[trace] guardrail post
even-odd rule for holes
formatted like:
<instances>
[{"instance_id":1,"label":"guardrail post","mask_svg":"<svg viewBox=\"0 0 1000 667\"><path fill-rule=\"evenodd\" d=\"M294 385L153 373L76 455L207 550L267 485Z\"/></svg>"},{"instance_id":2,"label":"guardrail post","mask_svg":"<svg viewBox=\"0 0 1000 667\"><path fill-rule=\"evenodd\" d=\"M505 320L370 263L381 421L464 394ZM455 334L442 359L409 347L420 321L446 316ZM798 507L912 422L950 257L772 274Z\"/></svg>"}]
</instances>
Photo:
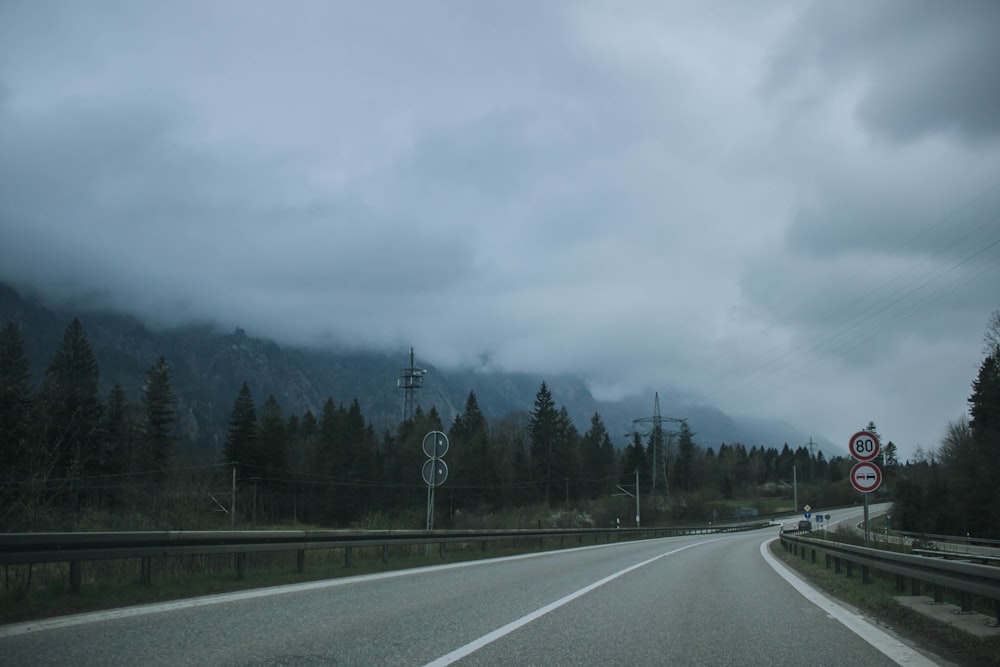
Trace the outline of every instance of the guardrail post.
<instances>
[{"instance_id":1,"label":"guardrail post","mask_svg":"<svg viewBox=\"0 0 1000 667\"><path fill-rule=\"evenodd\" d=\"M143 556L140 560L140 582L145 585L151 585L151 556Z\"/></svg>"},{"instance_id":2,"label":"guardrail post","mask_svg":"<svg viewBox=\"0 0 1000 667\"><path fill-rule=\"evenodd\" d=\"M70 570L70 588L73 593L79 593L81 586L81 562L78 560L73 560L69 562Z\"/></svg>"},{"instance_id":3,"label":"guardrail post","mask_svg":"<svg viewBox=\"0 0 1000 667\"><path fill-rule=\"evenodd\" d=\"M870 584L870 568L866 565L862 565L862 584Z\"/></svg>"},{"instance_id":4,"label":"guardrail post","mask_svg":"<svg viewBox=\"0 0 1000 667\"><path fill-rule=\"evenodd\" d=\"M817 554L815 549L811 549L811 561L814 565L815 564L817 560Z\"/></svg>"},{"instance_id":5,"label":"guardrail post","mask_svg":"<svg viewBox=\"0 0 1000 667\"><path fill-rule=\"evenodd\" d=\"M352 561L352 546L345 546L345 558L344 567L351 567Z\"/></svg>"},{"instance_id":6,"label":"guardrail post","mask_svg":"<svg viewBox=\"0 0 1000 667\"><path fill-rule=\"evenodd\" d=\"M831 562L832 558L829 554L825 554L825 569L829 569L831 566Z\"/></svg>"},{"instance_id":7,"label":"guardrail post","mask_svg":"<svg viewBox=\"0 0 1000 667\"><path fill-rule=\"evenodd\" d=\"M439 543L439 547L438 551L439 553L439 558L444 558L445 556L445 544L446 543L443 542Z\"/></svg>"},{"instance_id":8,"label":"guardrail post","mask_svg":"<svg viewBox=\"0 0 1000 667\"><path fill-rule=\"evenodd\" d=\"M943 603L943 595L944 591L942 586L936 584L933 586L934 598L934 602L938 604Z\"/></svg>"},{"instance_id":9,"label":"guardrail post","mask_svg":"<svg viewBox=\"0 0 1000 667\"><path fill-rule=\"evenodd\" d=\"M247 553L243 552L236 553L236 559L237 579L245 579L247 571Z\"/></svg>"},{"instance_id":10,"label":"guardrail post","mask_svg":"<svg viewBox=\"0 0 1000 667\"><path fill-rule=\"evenodd\" d=\"M564 536L561 535L560 538L560 549L564 548Z\"/></svg>"},{"instance_id":11,"label":"guardrail post","mask_svg":"<svg viewBox=\"0 0 1000 667\"><path fill-rule=\"evenodd\" d=\"M911 595L916 596L921 594L921 581L915 578L911 578Z\"/></svg>"},{"instance_id":12,"label":"guardrail post","mask_svg":"<svg viewBox=\"0 0 1000 667\"><path fill-rule=\"evenodd\" d=\"M847 561L846 566L846 576L850 579L853 575L853 562L849 561Z\"/></svg>"},{"instance_id":13,"label":"guardrail post","mask_svg":"<svg viewBox=\"0 0 1000 667\"><path fill-rule=\"evenodd\" d=\"M382 546L382 563L387 565L389 558L389 547L387 543Z\"/></svg>"},{"instance_id":14,"label":"guardrail post","mask_svg":"<svg viewBox=\"0 0 1000 667\"><path fill-rule=\"evenodd\" d=\"M296 551L296 569L299 574L303 574L305 569L305 550L301 549Z\"/></svg>"},{"instance_id":15,"label":"guardrail post","mask_svg":"<svg viewBox=\"0 0 1000 667\"><path fill-rule=\"evenodd\" d=\"M964 613L970 613L972 610L972 594L965 592L961 592L960 597L961 611Z\"/></svg>"},{"instance_id":16,"label":"guardrail post","mask_svg":"<svg viewBox=\"0 0 1000 667\"><path fill-rule=\"evenodd\" d=\"M482 542L481 540L481 552L484 553L487 551L487 540L483 540Z\"/></svg>"},{"instance_id":17,"label":"guardrail post","mask_svg":"<svg viewBox=\"0 0 1000 667\"><path fill-rule=\"evenodd\" d=\"M896 575L896 589L897 593L903 593L905 590L905 577L901 575Z\"/></svg>"}]
</instances>

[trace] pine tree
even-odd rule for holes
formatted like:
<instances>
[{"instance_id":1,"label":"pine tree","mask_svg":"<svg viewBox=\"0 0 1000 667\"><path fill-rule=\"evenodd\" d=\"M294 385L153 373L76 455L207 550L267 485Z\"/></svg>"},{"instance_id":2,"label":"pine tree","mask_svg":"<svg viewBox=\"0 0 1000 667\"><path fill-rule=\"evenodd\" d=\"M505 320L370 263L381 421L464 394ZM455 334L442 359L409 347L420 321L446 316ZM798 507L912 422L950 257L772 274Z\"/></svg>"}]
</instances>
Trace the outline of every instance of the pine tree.
<instances>
[{"instance_id":1,"label":"pine tree","mask_svg":"<svg viewBox=\"0 0 1000 667\"><path fill-rule=\"evenodd\" d=\"M28 503L28 490L24 483L38 472L38 466L45 463L29 457L29 445L31 441L33 400L30 383L30 372L19 327L9 322L0 333L0 530L16 530L24 525L24 513L23 505Z\"/></svg>"},{"instance_id":2,"label":"pine tree","mask_svg":"<svg viewBox=\"0 0 1000 667\"><path fill-rule=\"evenodd\" d=\"M3 481L9 484L14 480L26 476L31 461L28 456L28 448L31 437L33 400L30 379L29 363L25 355L23 339L17 325L8 322L0 334L0 470L4 476Z\"/></svg>"},{"instance_id":3,"label":"pine tree","mask_svg":"<svg viewBox=\"0 0 1000 667\"><path fill-rule=\"evenodd\" d=\"M555 457L557 453L557 442L559 425L558 416L553 398L545 382L542 383L535 397L534 409L531 413L528 425L528 429L530 441L530 452L535 470L535 480L544 481L544 499L547 505L551 500L551 487L553 479L553 473L556 466Z\"/></svg>"},{"instance_id":4,"label":"pine tree","mask_svg":"<svg viewBox=\"0 0 1000 667\"><path fill-rule=\"evenodd\" d=\"M695 455L695 445L693 441L693 434L686 421L682 421L678 437L678 453L673 465L673 485L676 492L688 492L692 490L692 483Z\"/></svg>"},{"instance_id":5,"label":"pine tree","mask_svg":"<svg viewBox=\"0 0 1000 667\"><path fill-rule=\"evenodd\" d=\"M480 409L474 391L470 391L467 397L463 413L456 416L449 434L450 447L447 457L449 469L449 480L459 487L455 494L455 502L459 507L474 506L481 504L490 496L498 483L496 467L490 445L490 439L487 421Z\"/></svg>"},{"instance_id":6,"label":"pine tree","mask_svg":"<svg viewBox=\"0 0 1000 667\"><path fill-rule=\"evenodd\" d=\"M105 474L115 475L130 472L133 467L133 428L131 416L131 409L125 393L120 383L115 383L108 396L104 418L103 430L106 440L102 460L102 468Z\"/></svg>"},{"instance_id":7,"label":"pine tree","mask_svg":"<svg viewBox=\"0 0 1000 667\"><path fill-rule=\"evenodd\" d=\"M140 465L143 471L151 474L154 480L162 482L167 477L173 452L174 440L173 430L176 417L176 399L170 385L172 374L169 364L164 357L160 356L157 361L147 372L142 392L143 421L142 430L143 450L140 455Z\"/></svg>"},{"instance_id":8,"label":"pine tree","mask_svg":"<svg viewBox=\"0 0 1000 667\"><path fill-rule=\"evenodd\" d=\"M996 522L996 484L1000 476L1000 354L990 354L983 360L978 374L973 383L973 392L969 399L970 427L976 464L967 482L970 492L969 505L966 509L969 522L968 532L980 537L993 538L1000 537L1000 527Z\"/></svg>"},{"instance_id":9,"label":"pine tree","mask_svg":"<svg viewBox=\"0 0 1000 667\"><path fill-rule=\"evenodd\" d=\"M586 488L585 493L591 498L596 498L610 493L615 478L614 469L614 450L609 435L600 414L595 412L591 419L590 426L581 441L582 476Z\"/></svg>"},{"instance_id":10,"label":"pine tree","mask_svg":"<svg viewBox=\"0 0 1000 667\"><path fill-rule=\"evenodd\" d=\"M288 468L288 425L283 417L282 408L273 394L269 396L261 408L260 425L260 454L267 479L272 480L282 477Z\"/></svg>"},{"instance_id":11,"label":"pine tree","mask_svg":"<svg viewBox=\"0 0 1000 667\"><path fill-rule=\"evenodd\" d=\"M86 335L78 319L74 319L65 331L63 339L45 373L41 394L46 446L55 463L57 473L74 479L96 472L100 447L102 408L98 395L98 366Z\"/></svg>"},{"instance_id":12,"label":"pine tree","mask_svg":"<svg viewBox=\"0 0 1000 667\"><path fill-rule=\"evenodd\" d=\"M245 469L244 475L257 476L263 472L263 462L260 451L260 436L256 410L251 391L248 385L245 381L238 391L231 414L224 449L224 458L226 463L236 463Z\"/></svg>"}]
</instances>

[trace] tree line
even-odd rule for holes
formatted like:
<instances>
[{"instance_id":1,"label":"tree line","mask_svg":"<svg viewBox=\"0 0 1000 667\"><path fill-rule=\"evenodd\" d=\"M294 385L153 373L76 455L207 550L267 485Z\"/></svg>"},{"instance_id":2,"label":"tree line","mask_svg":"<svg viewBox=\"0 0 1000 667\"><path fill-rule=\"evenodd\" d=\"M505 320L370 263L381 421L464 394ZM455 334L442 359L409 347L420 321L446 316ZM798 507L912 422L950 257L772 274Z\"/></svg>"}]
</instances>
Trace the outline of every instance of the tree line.
<instances>
[{"instance_id":1,"label":"tree line","mask_svg":"<svg viewBox=\"0 0 1000 667\"><path fill-rule=\"evenodd\" d=\"M363 525L370 516L404 517L417 528L416 516L423 516L426 487L419 474L426 458L420 444L429 431L445 431L452 444L445 458L450 475L437 494L442 528L461 515L484 515L519 506L586 506L604 511L595 521L610 521L612 516L630 516L631 496L638 490L645 507L665 520L703 521L731 516L734 503L750 498L792 498L792 480L799 481L799 500L819 508L858 501L847 479L853 460L786 443L780 448L727 443L702 447L686 421L674 433L655 423L648 433L633 432L628 445L620 450L598 412L581 433L543 381L530 410L487 420L470 390L463 411L447 426L433 406L378 434L355 399L346 405L328 398L317 413L287 414L275 396L254 397L247 383L237 389L216 464L199 466L182 454L177 398L171 387L171 364L161 356L148 370L138 396L129 397L118 383L102 398L98 392L98 368L82 325L75 319L68 326L37 389L33 386L19 328L7 322L0 336L0 529L8 531L94 527L121 529L241 527L297 522L327 526ZM904 471L902 490L912 494L912 466L899 466L892 441L883 444L884 494L893 490L896 476ZM990 419L977 411L976 429Z\"/></svg>"},{"instance_id":2,"label":"tree line","mask_svg":"<svg viewBox=\"0 0 1000 667\"><path fill-rule=\"evenodd\" d=\"M1000 540L1000 524L997 520L1000 497L996 484L1000 478L1000 311L993 311L984 338L984 354L968 400L968 413L949 423L938 447L920 455L917 460L903 470L896 486L893 525L907 531L951 535L965 535Z\"/></svg>"}]
</instances>

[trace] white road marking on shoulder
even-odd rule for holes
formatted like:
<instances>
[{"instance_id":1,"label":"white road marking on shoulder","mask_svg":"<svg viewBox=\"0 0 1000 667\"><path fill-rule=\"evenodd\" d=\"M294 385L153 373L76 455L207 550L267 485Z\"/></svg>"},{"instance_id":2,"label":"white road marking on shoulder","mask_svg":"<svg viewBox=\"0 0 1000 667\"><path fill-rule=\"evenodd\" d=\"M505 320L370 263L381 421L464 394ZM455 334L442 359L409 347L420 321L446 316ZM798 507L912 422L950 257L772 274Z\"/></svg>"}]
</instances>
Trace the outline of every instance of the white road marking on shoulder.
<instances>
[{"instance_id":1,"label":"white road marking on shoulder","mask_svg":"<svg viewBox=\"0 0 1000 667\"><path fill-rule=\"evenodd\" d=\"M866 620L823 595L770 554L769 546L777 537L761 542L760 552L773 569L807 599L825 611L829 617L834 618L892 660L901 666L934 667L938 664L876 627Z\"/></svg>"}]
</instances>

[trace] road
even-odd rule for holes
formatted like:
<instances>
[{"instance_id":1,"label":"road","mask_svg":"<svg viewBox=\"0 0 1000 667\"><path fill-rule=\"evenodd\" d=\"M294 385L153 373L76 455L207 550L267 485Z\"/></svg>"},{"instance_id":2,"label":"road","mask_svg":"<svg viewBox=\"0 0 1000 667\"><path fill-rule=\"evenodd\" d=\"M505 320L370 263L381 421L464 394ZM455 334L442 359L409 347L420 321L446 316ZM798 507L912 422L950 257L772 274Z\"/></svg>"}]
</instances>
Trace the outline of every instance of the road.
<instances>
[{"instance_id":1,"label":"road","mask_svg":"<svg viewBox=\"0 0 1000 667\"><path fill-rule=\"evenodd\" d=\"M291 586L28 624L0 626L0 665L214 665L251 666L376 665L670 665L934 664L891 639L885 654L790 585L766 559L762 545L775 536L777 529L737 535L685 537L623 543Z\"/></svg>"}]
</instances>

